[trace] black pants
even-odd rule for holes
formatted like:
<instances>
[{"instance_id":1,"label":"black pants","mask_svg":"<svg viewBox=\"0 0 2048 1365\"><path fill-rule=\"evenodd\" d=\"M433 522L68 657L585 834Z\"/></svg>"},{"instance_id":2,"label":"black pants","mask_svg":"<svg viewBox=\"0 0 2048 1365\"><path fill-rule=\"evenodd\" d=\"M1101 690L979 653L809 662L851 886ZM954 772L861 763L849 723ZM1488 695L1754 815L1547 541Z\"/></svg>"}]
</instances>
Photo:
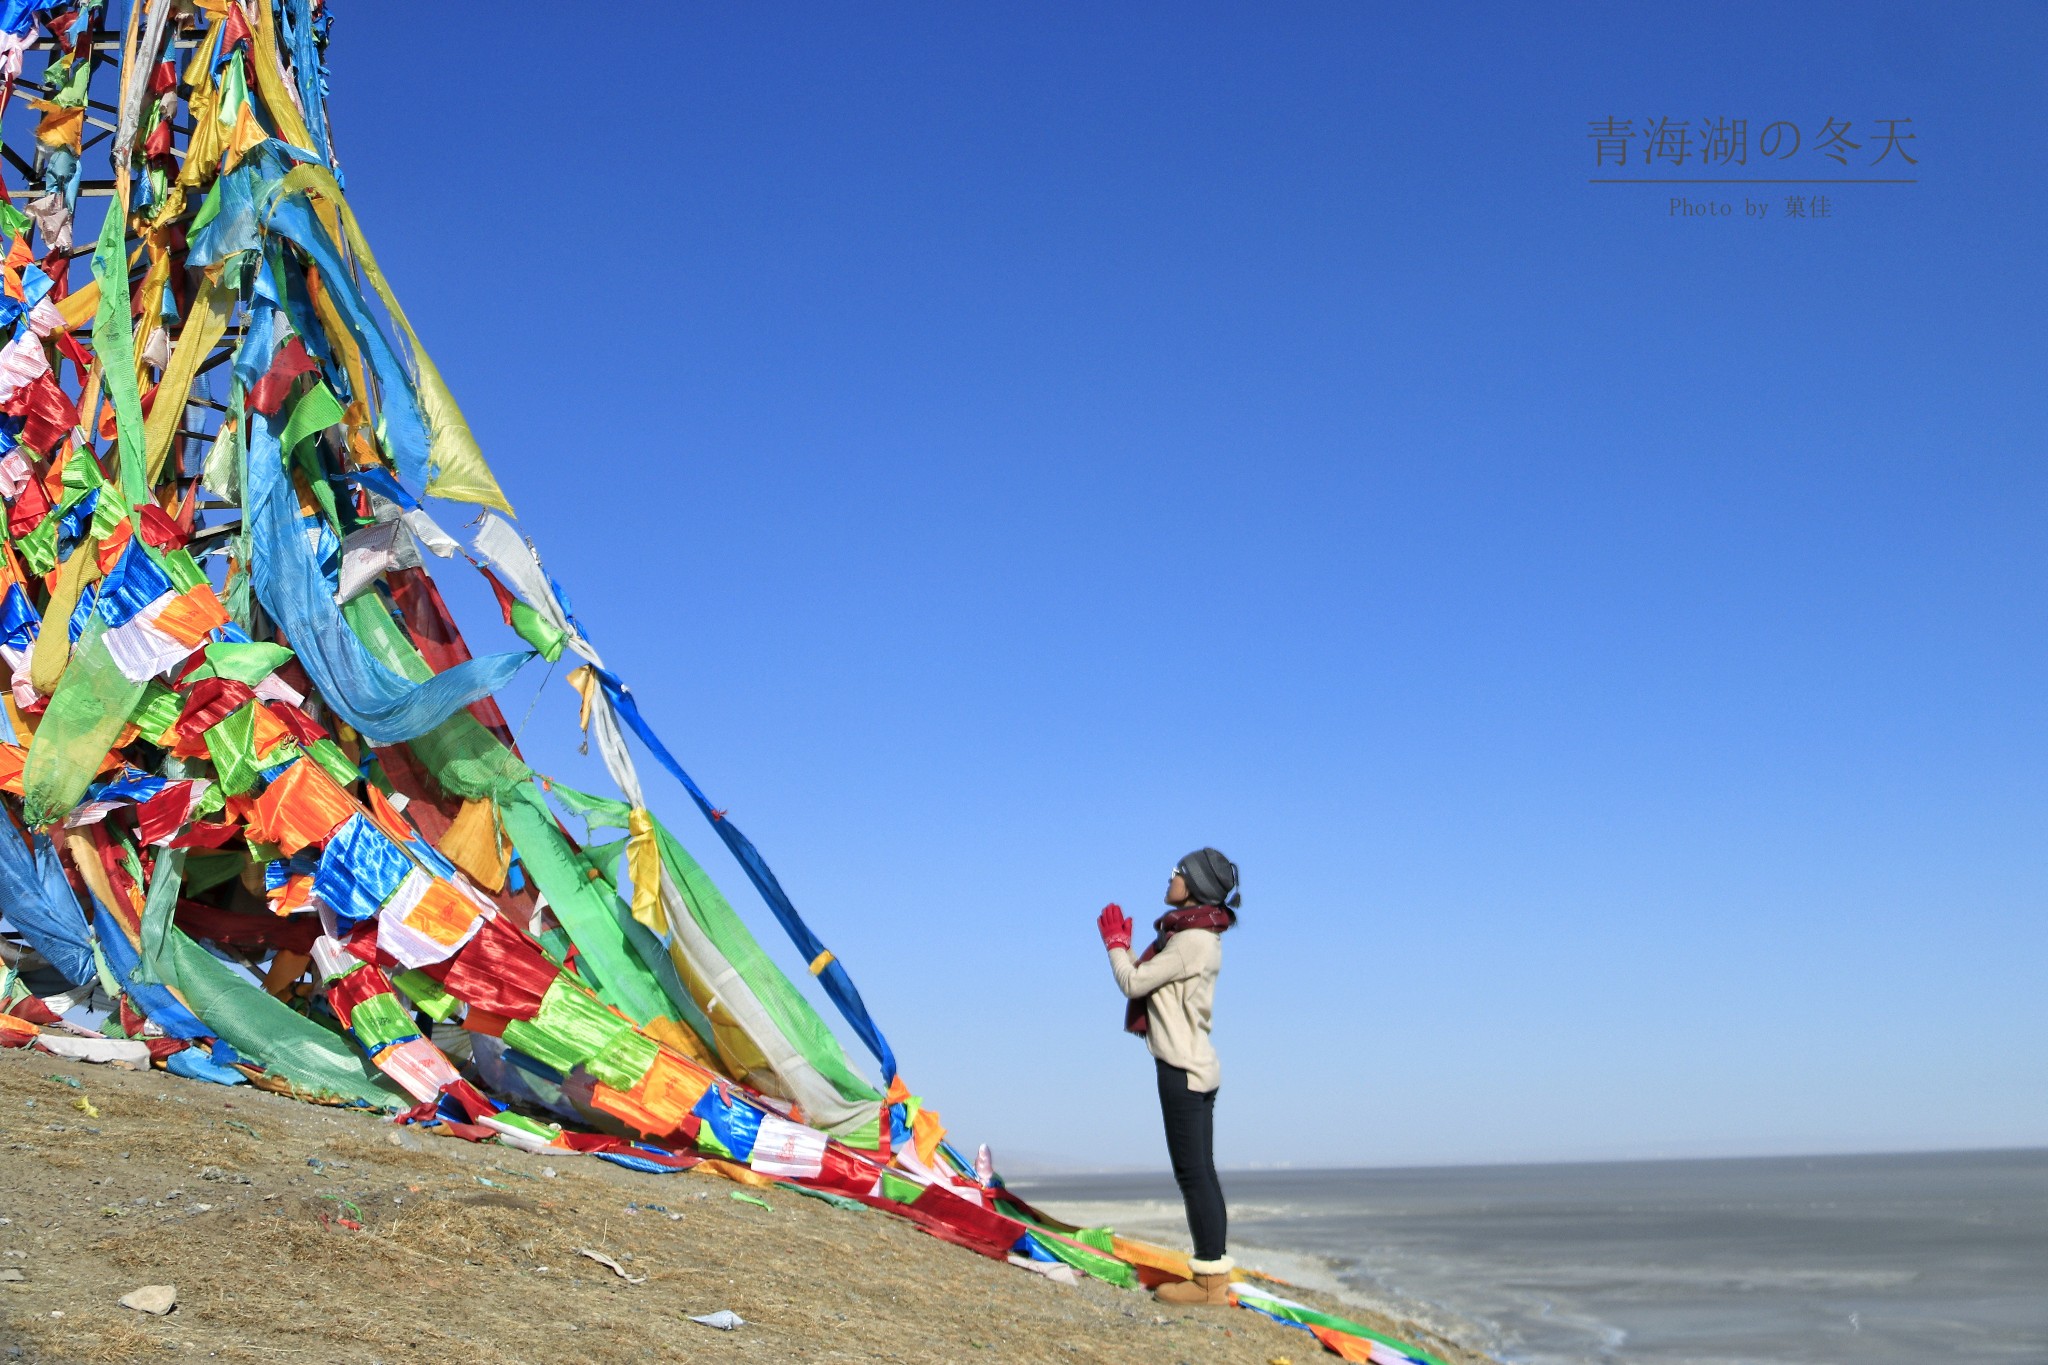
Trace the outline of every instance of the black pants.
<instances>
[{"instance_id":1,"label":"black pants","mask_svg":"<svg viewBox=\"0 0 2048 1365\"><path fill-rule=\"evenodd\" d=\"M1218 1091L1199 1092L1188 1089L1188 1072L1155 1058L1159 1094L1174 1177L1182 1195L1197 1260L1216 1261L1226 1254L1227 1211L1213 1160L1214 1105Z\"/></svg>"}]
</instances>

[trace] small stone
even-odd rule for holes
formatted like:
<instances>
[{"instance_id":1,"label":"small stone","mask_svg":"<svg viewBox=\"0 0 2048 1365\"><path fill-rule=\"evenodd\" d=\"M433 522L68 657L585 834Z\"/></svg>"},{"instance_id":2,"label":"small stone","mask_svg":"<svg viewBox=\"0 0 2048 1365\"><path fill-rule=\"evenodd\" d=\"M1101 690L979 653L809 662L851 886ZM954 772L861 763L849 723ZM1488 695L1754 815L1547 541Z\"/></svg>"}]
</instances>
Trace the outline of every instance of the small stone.
<instances>
[{"instance_id":1,"label":"small stone","mask_svg":"<svg viewBox=\"0 0 2048 1365\"><path fill-rule=\"evenodd\" d=\"M176 1288L172 1285L149 1285L134 1290L118 1299L119 1304L132 1310L159 1316L169 1313L176 1305Z\"/></svg>"},{"instance_id":2,"label":"small stone","mask_svg":"<svg viewBox=\"0 0 2048 1365\"><path fill-rule=\"evenodd\" d=\"M26 1280L26 1276L22 1270L14 1268L0 1269L0 1282L20 1283Z\"/></svg>"}]
</instances>

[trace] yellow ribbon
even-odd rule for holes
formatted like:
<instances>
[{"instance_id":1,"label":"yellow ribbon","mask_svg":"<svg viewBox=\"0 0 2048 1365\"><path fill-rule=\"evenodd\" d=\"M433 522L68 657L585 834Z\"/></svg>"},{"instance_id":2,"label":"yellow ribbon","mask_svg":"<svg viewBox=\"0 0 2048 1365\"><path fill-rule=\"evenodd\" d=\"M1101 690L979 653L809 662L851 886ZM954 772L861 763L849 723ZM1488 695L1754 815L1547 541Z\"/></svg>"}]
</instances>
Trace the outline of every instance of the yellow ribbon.
<instances>
[{"instance_id":1,"label":"yellow ribbon","mask_svg":"<svg viewBox=\"0 0 2048 1365\"><path fill-rule=\"evenodd\" d=\"M629 836L626 846L626 856L633 887L631 912L635 920L654 933L665 936L668 932L668 924L661 896L661 862L651 814L643 808L633 807L629 813Z\"/></svg>"}]
</instances>

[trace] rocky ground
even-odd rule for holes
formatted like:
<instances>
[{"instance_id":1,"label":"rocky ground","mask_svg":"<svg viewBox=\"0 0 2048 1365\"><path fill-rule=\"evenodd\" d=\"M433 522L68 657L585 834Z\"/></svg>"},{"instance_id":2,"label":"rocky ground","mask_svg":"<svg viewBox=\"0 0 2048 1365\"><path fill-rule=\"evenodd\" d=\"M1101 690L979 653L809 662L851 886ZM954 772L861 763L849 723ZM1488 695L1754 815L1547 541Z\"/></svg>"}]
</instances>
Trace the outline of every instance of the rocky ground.
<instances>
[{"instance_id":1,"label":"rocky ground","mask_svg":"<svg viewBox=\"0 0 2048 1365\"><path fill-rule=\"evenodd\" d=\"M877 1212L841 1210L785 1190L745 1190L715 1175L640 1175L591 1158L538 1156L398 1130L374 1116L145 1072L81 1065L21 1049L0 1051L0 1361L63 1365L174 1357L297 1362L562 1362L697 1361L1100 1362L1104 1365L1260 1365L1328 1359L1308 1336L1240 1310L1163 1311L1147 1296L1091 1282L1069 1287L950 1246ZM176 1308L160 1318L120 1306L121 1296L148 1285L175 1285ZM725 1308L747 1324L727 1333L689 1320ZM1451 1365L1486 1365L1479 1356L1430 1340ZM582 1252L610 1257L621 1274Z\"/></svg>"}]
</instances>

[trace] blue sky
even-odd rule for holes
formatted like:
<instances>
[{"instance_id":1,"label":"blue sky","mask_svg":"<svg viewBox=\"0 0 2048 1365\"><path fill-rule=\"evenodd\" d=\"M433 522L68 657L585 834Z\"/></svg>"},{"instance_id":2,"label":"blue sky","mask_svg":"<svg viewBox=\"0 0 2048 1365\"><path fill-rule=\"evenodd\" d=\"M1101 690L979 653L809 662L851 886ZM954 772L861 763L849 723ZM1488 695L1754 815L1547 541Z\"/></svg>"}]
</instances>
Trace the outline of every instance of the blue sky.
<instances>
[{"instance_id":1,"label":"blue sky","mask_svg":"<svg viewBox=\"0 0 2048 1365\"><path fill-rule=\"evenodd\" d=\"M352 196L382 260L555 576L669 744L758 844L862 988L912 1081L966 1138L1030 1157L1163 1166L1149 1065L1120 1016L1091 920L1110 898L1147 917L1176 858L1212 842L1244 867L1246 905L1219 991L1219 1158L1234 1165L1553 1159L2048 1143L2043 579L2043 86L2048 18L2037 6L1728 6L1661 19L1637 7L1254 5L642 7L595 30L554 7L356 4L337 6L331 110ZM1850 124L1866 160L1875 119L1911 119L1914 186L1596 187L1589 119ZM587 782L567 686L535 669L503 698L539 766ZM674 790L658 803L745 907L744 883ZM480 645L498 637L479 583L453 593ZM1733 203L1732 218L1672 217L1672 193ZM1786 219L1790 194L1828 193L1829 218ZM1855 175L1804 149L1797 175Z\"/></svg>"}]
</instances>

